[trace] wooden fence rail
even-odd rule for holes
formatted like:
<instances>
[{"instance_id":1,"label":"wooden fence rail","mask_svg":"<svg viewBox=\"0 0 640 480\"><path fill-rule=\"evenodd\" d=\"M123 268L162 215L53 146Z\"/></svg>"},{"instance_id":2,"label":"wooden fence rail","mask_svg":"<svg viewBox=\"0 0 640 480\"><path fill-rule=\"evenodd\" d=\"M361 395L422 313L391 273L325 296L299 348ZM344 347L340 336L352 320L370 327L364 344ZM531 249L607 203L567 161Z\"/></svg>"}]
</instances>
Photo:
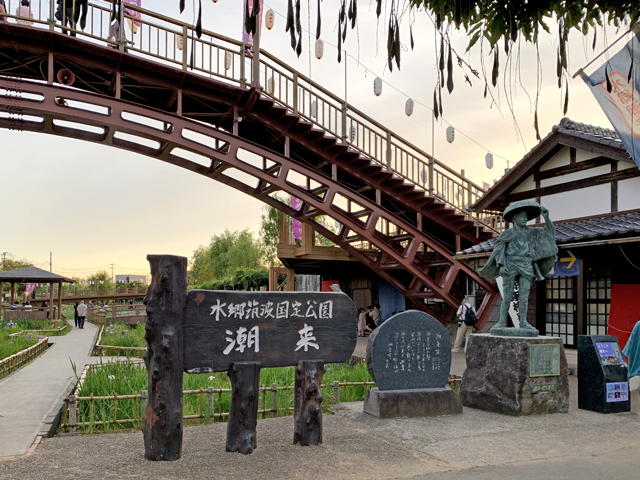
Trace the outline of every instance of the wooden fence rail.
<instances>
[{"instance_id":1,"label":"wooden fence rail","mask_svg":"<svg viewBox=\"0 0 640 480\"><path fill-rule=\"evenodd\" d=\"M136 424L142 421L145 410L148 391L127 395L97 396L92 395L88 396L69 395L65 400L63 419L60 427L70 432L77 432L79 428L96 426ZM208 387L195 390L184 390L182 395L199 395L199 414L183 415L183 420L197 419L214 420L230 416L228 412L222 412L222 393L230 394L232 389ZM273 413L277 418L282 410L293 411L293 407L278 408L278 392L296 389L293 385L278 386L274 382L270 387L264 384L259 389L262 397L260 402L263 407L258 410L258 414L265 418L267 413ZM346 399L347 389L360 386L364 386L364 393L366 397L368 388L375 386L375 382L364 381L360 382L342 382L334 381L329 384L322 384L321 388L332 387L332 403L340 403L341 398ZM108 421L94 420L94 404L97 401L113 402L113 419ZM124 419L117 419L118 402L124 400L134 400L134 418ZM80 421L80 402L89 402L89 420ZM461 377L451 376L448 384L449 386L460 385ZM270 408L267 408L267 396L270 397ZM218 411L216 414L216 395ZM340 391L342 387L342 396Z\"/></svg>"},{"instance_id":2,"label":"wooden fence rail","mask_svg":"<svg viewBox=\"0 0 640 480\"><path fill-rule=\"evenodd\" d=\"M0 379L1 379L17 370L34 359L45 351L48 347L49 337L43 337L36 344L30 347L0 361Z\"/></svg>"}]
</instances>

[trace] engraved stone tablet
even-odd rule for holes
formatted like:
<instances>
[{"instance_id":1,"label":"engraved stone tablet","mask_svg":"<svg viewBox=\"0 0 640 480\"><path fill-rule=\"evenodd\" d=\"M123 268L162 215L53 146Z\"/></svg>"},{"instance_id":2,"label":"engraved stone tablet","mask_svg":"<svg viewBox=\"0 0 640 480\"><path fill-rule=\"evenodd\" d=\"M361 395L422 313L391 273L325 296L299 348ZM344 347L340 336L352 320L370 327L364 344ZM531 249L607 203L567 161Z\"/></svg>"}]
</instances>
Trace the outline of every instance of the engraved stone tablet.
<instances>
[{"instance_id":1,"label":"engraved stone tablet","mask_svg":"<svg viewBox=\"0 0 640 480\"><path fill-rule=\"evenodd\" d=\"M367 363L369 372L374 379L380 391L433 388L444 388L448 380L451 363L450 341L447 329L430 315L417 311L408 311L396 315L386 321L370 335L367 347Z\"/></svg>"}]
</instances>

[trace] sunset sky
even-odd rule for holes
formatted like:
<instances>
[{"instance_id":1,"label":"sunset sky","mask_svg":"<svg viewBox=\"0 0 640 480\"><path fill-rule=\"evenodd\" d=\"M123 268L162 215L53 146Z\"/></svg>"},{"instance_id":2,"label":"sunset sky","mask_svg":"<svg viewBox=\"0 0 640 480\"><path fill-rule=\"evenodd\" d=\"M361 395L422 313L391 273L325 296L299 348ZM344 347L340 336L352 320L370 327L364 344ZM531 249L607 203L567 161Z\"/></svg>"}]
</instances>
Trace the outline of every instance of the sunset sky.
<instances>
[{"instance_id":1,"label":"sunset sky","mask_svg":"<svg viewBox=\"0 0 640 480\"><path fill-rule=\"evenodd\" d=\"M103 266L116 264L115 274L148 272L147 253L167 253L190 257L199 244L207 244L213 233L248 228L257 234L263 204L224 185L148 157L85 142L38 134L0 130L0 182L4 207L0 238L0 254L5 251L48 269L49 251L53 252L53 268L56 273L84 277ZM498 106L483 98L484 81L472 78L473 86L466 85L460 68L455 68L455 88L452 95L443 92L445 122L437 122L435 130L435 157L479 183L498 180L507 166L506 159L514 163L536 144L533 120L537 68L535 46L521 44L519 69L515 61L505 77L504 70L507 60L502 49L500 91L494 91ZM401 30L403 44L401 71L386 69L386 21L375 19L375 2L363 0L359 2L359 29L347 31L347 101L429 153L431 149L431 111L421 104L431 107L436 77L434 25L424 13L417 13L414 28L415 50L409 50L409 16L403 16ZM274 30L263 30L261 46L339 96L344 96L344 61L338 65L336 19L338 0L323 1L322 38L326 43L323 60L308 59L309 37L305 33L300 59L291 49L285 28L286 0L267 0L264 7L277 11ZM555 73L557 41L553 21L549 21L553 35L541 34L540 51L543 80L539 109L540 134L544 137L562 117L562 102ZM242 27L242 3L238 0L203 1L203 28L239 39ZM586 85L578 78L570 81L569 117L576 121L612 128ZM570 37L569 73L573 74L626 31L609 28L606 36L599 30L596 50L591 49L592 33L586 38L574 30ZM188 23L195 21L191 1L183 15L178 14L178 0L143 0L143 6ZM315 33L315 2L302 1L302 25ZM452 45L461 55L469 42L464 32L452 33ZM480 48L476 47L464 57L474 68L481 70ZM380 97L373 95L373 81L379 75L386 83ZM410 97L417 103L412 117L404 115L405 100ZM451 145L446 141L445 130L449 123L456 128L456 139ZM495 154L495 167L488 171L483 160L488 150ZM514 116L522 134L520 138L514 125ZM622 41L611 52L615 52L626 43ZM485 56L488 71L492 61ZM589 71L600 65L601 59Z\"/></svg>"}]
</instances>

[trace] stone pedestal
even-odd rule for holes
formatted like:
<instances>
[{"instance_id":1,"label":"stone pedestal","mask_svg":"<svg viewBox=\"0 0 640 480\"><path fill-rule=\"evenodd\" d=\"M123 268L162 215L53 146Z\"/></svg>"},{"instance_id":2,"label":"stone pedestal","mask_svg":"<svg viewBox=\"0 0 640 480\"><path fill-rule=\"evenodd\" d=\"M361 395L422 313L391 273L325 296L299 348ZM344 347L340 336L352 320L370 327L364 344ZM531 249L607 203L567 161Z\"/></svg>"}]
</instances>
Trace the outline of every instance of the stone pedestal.
<instances>
[{"instance_id":1,"label":"stone pedestal","mask_svg":"<svg viewBox=\"0 0 640 480\"><path fill-rule=\"evenodd\" d=\"M506 337L487 334L478 334L470 336L466 354L467 369L464 373L460 393L460 398L464 406L510 415L524 415L554 413L567 413L569 406L568 368L562 340L556 337ZM557 350L550 346L551 350L558 352L558 356L553 355L547 359L548 350L544 357L530 358L530 347L534 345L558 345ZM555 369L559 375L548 374Z\"/></svg>"},{"instance_id":2,"label":"stone pedestal","mask_svg":"<svg viewBox=\"0 0 640 480\"><path fill-rule=\"evenodd\" d=\"M393 390L381 391L376 387L369 391L364 403L364 412L380 418L415 417L424 417L457 414L462 414L462 404L458 396L449 387L405 390Z\"/></svg>"}]
</instances>

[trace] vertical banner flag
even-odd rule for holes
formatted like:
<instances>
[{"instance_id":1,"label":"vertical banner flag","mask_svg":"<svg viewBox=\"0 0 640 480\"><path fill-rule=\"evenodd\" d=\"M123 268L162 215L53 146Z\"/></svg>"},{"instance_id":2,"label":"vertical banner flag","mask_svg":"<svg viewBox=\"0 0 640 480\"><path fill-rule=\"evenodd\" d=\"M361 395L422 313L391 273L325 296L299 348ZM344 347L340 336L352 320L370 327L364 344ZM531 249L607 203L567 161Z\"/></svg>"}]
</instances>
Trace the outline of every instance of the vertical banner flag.
<instances>
[{"instance_id":1,"label":"vertical banner flag","mask_svg":"<svg viewBox=\"0 0 640 480\"><path fill-rule=\"evenodd\" d=\"M302 225L300 221L292 218L292 229L293 235L295 239L302 240ZM299 211L302 206L302 200L292 196L291 199L291 206L294 210Z\"/></svg>"},{"instance_id":2,"label":"vertical banner flag","mask_svg":"<svg viewBox=\"0 0 640 480\"><path fill-rule=\"evenodd\" d=\"M589 77L582 73L583 80L587 83L629 154L636 164L640 167L640 30L633 37L621 51L607 61Z\"/></svg>"},{"instance_id":3,"label":"vertical banner flag","mask_svg":"<svg viewBox=\"0 0 640 480\"><path fill-rule=\"evenodd\" d=\"M35 291L36 285L35 283L27 283L25 289L25 294L30 294Z\"/></svg>"},{"instance_id":4,"label":"vertical banner flag","mask_svg":"<svg viewBox=\"0 0 640 480\"><path fill-rule=\"evenodd\" d=\"M253 46L253 38L250 33L247 32L245 27L244 32L244 42L246 46L246 53L248 57L252 57L251 47ZM257 27L259 35L261 33L263 13L263 6L264 0L259 0L259 8L260 8L257 20L258 24ZM253 10L253 0L245 0L245 12L247 11L251 14Z\"/></svg>"},{"instance_id":5,"label":"vertical banner flag","mask_svg":"<svg viewBox=\"0 0 640 480\"><path fill-rule=\"evenodd\" d=\"M139 19L141 19L142 14L140 12L129 9L125 7L125 13L130 16ZM142 7L141 2L143 0L124 0L124 3L134 5L138 7ZM130 20L128 19L130 26L135 25L135 27L140 27L141 24L139 20ZM137 29L131 28L134 34L137 33Z\"/></svg>"}]
</instances>

